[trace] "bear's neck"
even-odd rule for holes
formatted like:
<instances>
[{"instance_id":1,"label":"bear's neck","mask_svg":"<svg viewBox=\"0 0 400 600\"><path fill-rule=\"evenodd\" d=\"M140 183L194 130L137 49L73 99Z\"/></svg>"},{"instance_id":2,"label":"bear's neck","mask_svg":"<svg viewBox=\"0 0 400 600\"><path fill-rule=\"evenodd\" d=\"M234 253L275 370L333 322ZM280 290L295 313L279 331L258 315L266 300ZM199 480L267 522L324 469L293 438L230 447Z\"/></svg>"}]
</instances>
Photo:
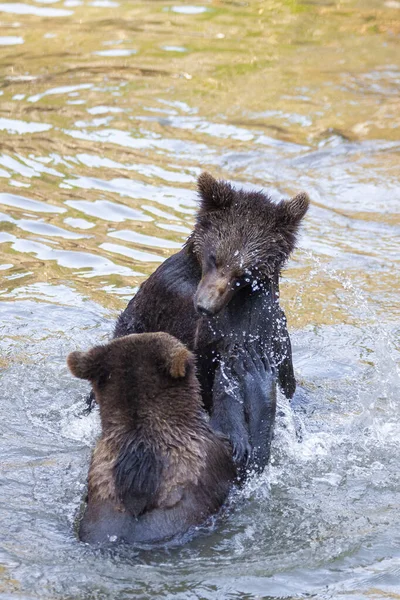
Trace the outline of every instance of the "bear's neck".
<instances>
[{"instance_id":1,"label":"bear's neck","mask_svg":"<svg viewBox=\"0 0 400 600\"><path fill-rule=\"evenodd\" d=\"M165 446L178 443L185 438L200 438L207 434L208 427L198 386L194 386L194 388L176 393L176 390L164 390L161 395L141 398L140 406L133 409L127 406L105 411L101 411L103 437L116 440L117 446L127 442L127 440L135 438L149 443L153 446Z\"/></svg>"}]
</instances>

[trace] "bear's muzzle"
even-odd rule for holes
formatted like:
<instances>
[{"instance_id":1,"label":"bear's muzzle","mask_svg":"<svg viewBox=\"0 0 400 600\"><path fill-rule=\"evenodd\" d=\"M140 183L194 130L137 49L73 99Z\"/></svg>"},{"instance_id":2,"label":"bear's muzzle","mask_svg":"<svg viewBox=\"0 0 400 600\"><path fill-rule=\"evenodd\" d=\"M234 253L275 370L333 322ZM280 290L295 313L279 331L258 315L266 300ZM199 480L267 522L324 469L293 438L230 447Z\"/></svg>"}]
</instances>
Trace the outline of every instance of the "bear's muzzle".
<instances>
[{"instance_id":1,"label":"bear's muzzle","mask_svg":"<svg viewBox=\"0 0 400 600\"><path fill-rule=\"evenodd\" d=\"M216 314L229 303L234 294L235 290L232 284L231 278L218 272L218 270L213 270L203 276L199 284L195 295L194 302L196 310L202 315L207 316L211 316Z\"/></svg>"}]
</instances>

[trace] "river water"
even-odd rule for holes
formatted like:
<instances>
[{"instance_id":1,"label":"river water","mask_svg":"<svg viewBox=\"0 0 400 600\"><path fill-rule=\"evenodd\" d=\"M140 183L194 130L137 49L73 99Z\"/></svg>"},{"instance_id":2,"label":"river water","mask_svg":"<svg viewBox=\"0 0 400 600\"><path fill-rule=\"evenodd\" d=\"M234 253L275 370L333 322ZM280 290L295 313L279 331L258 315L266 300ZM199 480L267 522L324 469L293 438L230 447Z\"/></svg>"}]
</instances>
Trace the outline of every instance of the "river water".
<instances>
[{"instance_id":1,"label":"river water","mask_svg":"<svg viewBox=\"0 0 400 600\"><path fill-rule=\"evenodd\" d=\"M0 267L1 271L0 414L0 597L6 599L246 599L272 598L365 599L400 598L399 463L400 459L399 360L400 106L400 2L396 0L211 0L194 5L178 0L28 0L0 3ZM124 549L93 550L77 541L74 526L84 492L89 457L98 429L98 414L84 415L86 384L69 376L65 363L67 353L108 339L116 316L146 276L183 243L193 224L196 176L204 169L245 186L263 188L277 199L306 189L313 201L298 248L282 278L281 293L293 340L296 373L300 387L292 415L282 398L271 464L264 476L251 480L212 530L203 531L185 546L152 551Z\"/></svg>"}]
</instances>

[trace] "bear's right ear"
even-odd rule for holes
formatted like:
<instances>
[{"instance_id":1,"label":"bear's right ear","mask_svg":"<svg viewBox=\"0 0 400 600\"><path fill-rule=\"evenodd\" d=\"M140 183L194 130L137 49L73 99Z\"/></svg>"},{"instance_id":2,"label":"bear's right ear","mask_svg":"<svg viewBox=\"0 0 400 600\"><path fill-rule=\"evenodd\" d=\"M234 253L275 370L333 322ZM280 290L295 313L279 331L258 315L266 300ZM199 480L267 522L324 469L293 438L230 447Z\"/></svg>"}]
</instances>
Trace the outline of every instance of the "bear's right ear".
<instances>
[{"instance_id":1,"label":"bear's right ear","mask_svg":"<svg viewBox=\"0 0 400 600\"><path fill-rule=\"evenodd\" d=\"M82 352L76 351L69 354L67 358L67 364L72 374L76 377L92 381L98 380L104 370L104 367L102 359L104 352L102 347L97 347L87 352Z\"/></svg>"},{"instance_id":2,"label":"bear's right ear","mask_svg":"<svg viewBox=\"0 0 400 600\"><path fill-rule=\"evenodd\" d=\"M168 354L165 358L168 373L173 379L184 378L190 367L194 365L195 360L193 355L184 345L178 342L175 346L167 349Z\"/></svg>"},{"instance_id":3,"label":"bear's right ear","mask_svg":"<svg viewBox=\"0 0 400 600\"><path fill-rule=\"evenodd\" d=\"M170 367L170 375L174 378L184 378L190 366L194 364L194 356L188 349L183 347L171 356Z\"/></svg>"},{"instance_id":4,"label":"bear's right ear","mask_svg":"<svg viewBox=\"0 0 400 600\"><path fill-rule=\"evenodd\" d=\"M217 210L228 206L232 203L234 191L231 185L227 182L223 181L219 181L214 178L207 172L203 172L198 179L198 190L201 200L201 212L204 213Z\"/></svg>"}]
</instances>

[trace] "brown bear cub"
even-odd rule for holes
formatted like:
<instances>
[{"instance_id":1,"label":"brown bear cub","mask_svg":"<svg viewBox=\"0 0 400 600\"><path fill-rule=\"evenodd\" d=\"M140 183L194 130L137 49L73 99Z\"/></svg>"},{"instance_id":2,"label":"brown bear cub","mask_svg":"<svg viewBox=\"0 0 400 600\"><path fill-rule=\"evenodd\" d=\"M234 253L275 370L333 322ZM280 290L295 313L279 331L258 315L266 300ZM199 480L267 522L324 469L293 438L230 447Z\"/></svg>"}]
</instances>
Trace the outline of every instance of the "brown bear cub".
<instances>
[{"instance_id":1,"label":"brown bear cub","mask_svg":"<svg viewBox=\"0 0 400 600\"><path fill-rule=\"evenodd\" d=\"M279 304L279 275L295 246L299 228L309 206L308 196L304 193L276 203L265 193L235 188L227 181L218 181L205 172L198 179L199 207L193 232L182 249L162 263L142 285L117 321L114 337L135 333L165 331L176 337L195 353L204 406L211 416L213 427L229 437L237 466L262 470L267 463L275 412L275 388L277 382L287 398L292 398L296 387L292 359L291 345L284 313ZM244 364L258 365L259 369L249 373ZM249 349L255 341L258 347L256 357ZM254 381L247 387L248 374ZM257 432L257 421L263 426ZM269 415L262 419L257 418L261 414ZM235 365L229 363L233 354Z\"/></svg>"},{"instance_id":2,"label":"brown bear cub","mask_svg":"<svg viewBox=\"0 0 400 600\"><path fill-rule=\"evenodd\" d=\"M100 411L102 431L93 453L88 478L88 503L80 525L79 536L82 541L93 543L121 542L132 543L155 543L165 541L185 532L191 527L202 524L209 516L217 512L225 500L235 478L235 472L228 442L212 430L206 419L192 353L179 341L167 333L129 335L85 352L72 352L66 360L73 375L91 382Z\"/></svg>"}]
</instances>

